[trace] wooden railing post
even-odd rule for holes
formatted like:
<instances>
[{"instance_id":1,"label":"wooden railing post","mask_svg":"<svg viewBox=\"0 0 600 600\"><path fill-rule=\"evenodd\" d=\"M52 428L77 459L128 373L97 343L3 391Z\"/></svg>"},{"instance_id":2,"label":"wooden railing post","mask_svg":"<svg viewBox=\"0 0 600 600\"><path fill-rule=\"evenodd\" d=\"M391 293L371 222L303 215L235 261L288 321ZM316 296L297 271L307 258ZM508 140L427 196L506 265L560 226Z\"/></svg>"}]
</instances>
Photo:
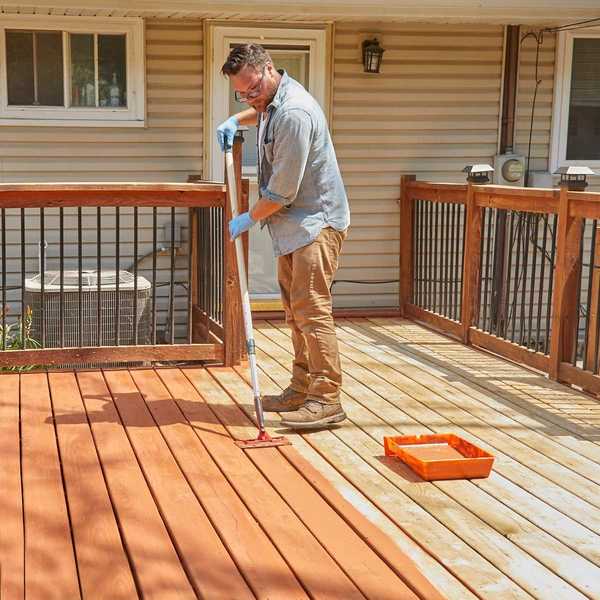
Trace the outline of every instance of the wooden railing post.
<instances>
[{"instance_id":1,"label":"wooden railing post","mask_svg":"<svg viewBox=\"0 0 600 600\"><path fill-rule=\"evenodd\" d=\"M482 226L482 208L477 206L475 202L475 186L469 182L467 189L465 240L464 246L462 296L461 314L462 334L462 343L469 344L469 328L478 321L481 279L481 248Z\"/></svg>"},{"instance_id":2,"label":"wooden railing post","mask_svg":"<svg viewBox=\"0 0 600 600\"><path fill-rule=\"evenodd\" d=\"M232 218L229 193L231 182L227 182L227 196L223 221L223 275L224 281L223 300L224 362L225 366L232 366L240 363L242 351L243 327L240 292L240 286L237 268L234 242L230 239L228 223ZM235 180L234 185L236 186L238 202L241 197L242 188L241 180L242 136L236 136L233 147L233 157L235 169Z\"/></svg>"},{"instance_id":3,"label":"wooden railing post","mask_svg":"<svg viewBox=\"0 0 600 600\"><path fill-rule=\"evenodd\" d=\"M577 330L578 282L581 271L581 255L580 251L583 232L583 218L569 216L570 210L569 192L567 186L561 186L558 219L557 247L554 291L552 301L552 324L550 344L550 358L549 377L559 381L561 361L570 361L576 348L577 338Z\"/></svg>"},{"instance_id":4,"label":"wooden railing post","mask_svg":"<svg viewBox=\"0 0 600 600\"><path fill-rule=\"evenodd\" d=\"M399 308L403 316L406 316L405 308L407 304L412 303L413 298L414 272L413 274L414 256L414 242L413 238L414 222L414 203L408 188L409 182L417 180L415 175L401 175L400 215L400 275L399 298Z\"/></svg>"}]
</instances>

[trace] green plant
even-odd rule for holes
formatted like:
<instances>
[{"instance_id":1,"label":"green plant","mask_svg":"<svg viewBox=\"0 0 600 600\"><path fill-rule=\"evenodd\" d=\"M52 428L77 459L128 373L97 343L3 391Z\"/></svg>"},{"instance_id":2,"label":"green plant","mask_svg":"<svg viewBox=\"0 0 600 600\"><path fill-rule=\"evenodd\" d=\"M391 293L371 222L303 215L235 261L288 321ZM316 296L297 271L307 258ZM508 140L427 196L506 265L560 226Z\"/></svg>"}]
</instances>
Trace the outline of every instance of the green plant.
<instances>
[{"instance_id":1,"label":"green plant","mask_svg":"<svg viewBox=\"0 0 600 600\"><path fill-rule=\"evenodd\" d=\"M41 348L41 344L36 339L31 336L32 322L32 311L31 307L27 306L24 315L16 322L3 326L0 323L0 349L12 350ZM0 371L16 371L21 372L38 368L38 365L20 365L22 366L1 367ZM9 311L7 306L4 309L5 314Z\"/></svg>"}]
</instances>

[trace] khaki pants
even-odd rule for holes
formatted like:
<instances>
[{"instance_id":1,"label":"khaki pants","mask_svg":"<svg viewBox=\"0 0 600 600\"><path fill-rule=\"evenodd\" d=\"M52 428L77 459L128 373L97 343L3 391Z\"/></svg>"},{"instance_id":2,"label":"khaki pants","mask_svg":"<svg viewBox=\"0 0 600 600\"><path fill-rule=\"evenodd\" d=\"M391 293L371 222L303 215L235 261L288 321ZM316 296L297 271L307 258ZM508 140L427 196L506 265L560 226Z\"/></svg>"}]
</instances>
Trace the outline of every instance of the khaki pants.
<instances>
[{"instance_id":1,"label":"khaki pants","mask_svg":"<svg viewBox=\"0 0 600 600\"><path fill-rule=\"evenodd\" d=\"M299 392L307 394L308 399L317 400L323 403L337 403L339 399L342 378L337 341L332 314L331 284L338 266L338 259L347 231L337 231L327 226L314 242L278 259L278 278L287 321L291 327L294 352L293 374L290 387Z\"/></svg>"}]
</instances>

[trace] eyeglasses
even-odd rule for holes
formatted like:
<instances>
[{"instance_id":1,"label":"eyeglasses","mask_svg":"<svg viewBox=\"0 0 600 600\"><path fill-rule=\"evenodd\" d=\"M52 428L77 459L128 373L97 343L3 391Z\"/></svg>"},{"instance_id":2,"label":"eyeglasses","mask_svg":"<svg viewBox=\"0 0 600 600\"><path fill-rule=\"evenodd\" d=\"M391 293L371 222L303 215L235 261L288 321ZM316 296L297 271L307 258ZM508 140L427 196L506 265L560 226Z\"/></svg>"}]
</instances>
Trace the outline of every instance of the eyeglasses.
<instances>
[{"instance_id":1,"label":"eyeglasses","mask_svg":"<svg viewBox=\"0 0 600 600\"><path fill-rule=\"evenodd\" d=\"M250 100L257 98L261 93L262 81L263 83L265 69L263 68L261 72L260 78L256 84L244 92L235 91L234 94L236 101L244 103Z\"/></svg>"}]
</instances>

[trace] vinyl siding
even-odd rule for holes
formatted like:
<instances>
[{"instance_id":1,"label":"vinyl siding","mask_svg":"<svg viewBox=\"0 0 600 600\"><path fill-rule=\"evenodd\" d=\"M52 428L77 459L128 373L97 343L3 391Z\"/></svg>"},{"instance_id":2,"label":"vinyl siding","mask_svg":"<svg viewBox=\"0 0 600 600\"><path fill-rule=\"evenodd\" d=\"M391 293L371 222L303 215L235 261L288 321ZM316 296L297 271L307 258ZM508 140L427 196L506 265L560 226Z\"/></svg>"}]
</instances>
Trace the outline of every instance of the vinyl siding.
<instances>
[{"instance_id":1,"label":"vinyl siding","mask_svg":"<svg viewBox=\"0 0 600 600\"><path fill-rule=\"evenodd\" d=\"M397 280L399 276L399 211L400 175L413 173L421 179L437 181L465 181L461 169L467 164L492 161L497 147L503 47L503 28L499 26L458 25L357 25L345 24L336 26L335 39L332 127L334 142L350 201L352 223L336 279L368 281L381 280ZM398 306L398 283L366 284L335 283L335 306ZM376 75L363 74L360 47L362 40L377 35L385 51L381 73Z\"/></svg>"}]
</instances>

